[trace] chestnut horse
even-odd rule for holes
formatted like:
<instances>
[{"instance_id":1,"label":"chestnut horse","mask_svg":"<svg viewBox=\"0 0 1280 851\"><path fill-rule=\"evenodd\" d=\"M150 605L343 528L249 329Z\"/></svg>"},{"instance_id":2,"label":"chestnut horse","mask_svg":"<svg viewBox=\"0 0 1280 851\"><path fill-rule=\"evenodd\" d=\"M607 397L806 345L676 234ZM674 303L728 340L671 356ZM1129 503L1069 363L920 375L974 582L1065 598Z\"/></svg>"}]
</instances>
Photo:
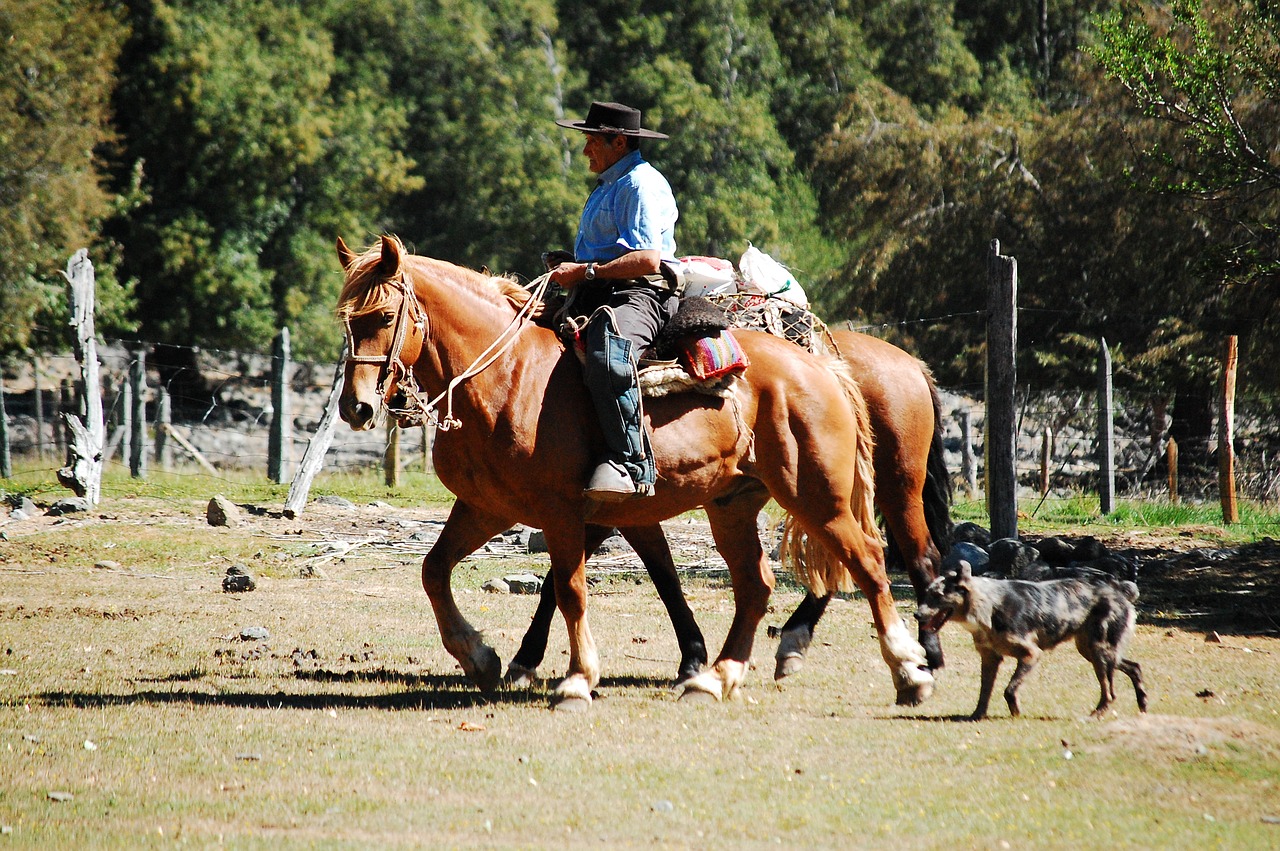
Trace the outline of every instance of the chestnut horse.
<instances>
[{"instance_id":1,"label":"chestnut horse","mask_svg":"<svg viewBox=\"0 0 1280 851\"><path fill-rule=\"evenodd\" d=\"M429 258L407 254L397 239L388 236L358 257L338 240L338 255L346 276L337 311L346 328L349 349L339 412L353 429L373 428L397 391L447 399L447 429L438 434L432 454L439 479L457 496L449 518L423 563L422 578L445 647L482 691L497 688L501 661L456 606L450 581L456 562L517 521L540 528L545 534L558 604L570 636L568 673L554 689L557 707L586 707L600 676L599 657L588 625L585 568L587 524L646 528L698 506L705 509L734 590L735 615L716 663L684 684L685 694L734 695L745 677L753 641L773 586L773 576L756 528L756 515L771 496L834 559L839 571L803 578L816 589L856 583L869 602L883 657L891 671L899 703L917 703L931 694L933 682L920 644L907 632L890 593L872 507L871 442L862 395L842 361L818 357L763 332L738 335L752 363L728 399L686 393L649 401L646 410L659 477L653 496L612 505L586 500L581 490L604 441L576 359L553 332L525 320L529 293L514 284Z\"/></svg>"},{"instance_id":2,"label":"chestnut horse","mask_svg":"<svg viewBox=\"0 0 1280 851\"><path fill-rule=\"evenodd\" d=\"M949 547L951 530L949 510L951 491L942 443L940 398L928 368L913 356L882 339L850 331L832 332L839 354L855 374L865 400L874 441L875 500L888 534L888 560L905 568L918 598L939 571L942 556ZM680 580L661 526L619 530L643 562L672 620L681 653L677 683L697 674L708 660L703 637L681 591ZM808 594L780 631L774 678L781 679L799 671L816 626L831 597ZM547 582L522 644L508 666L507 679L514 684L532 681L544 655L555 604L554 583ZM943 657L937 634L921 626L919 636L932 671L942 669ZM612 530L592 525L588 530L588 553L592 553Z\"/></svg>"}]
</instances>

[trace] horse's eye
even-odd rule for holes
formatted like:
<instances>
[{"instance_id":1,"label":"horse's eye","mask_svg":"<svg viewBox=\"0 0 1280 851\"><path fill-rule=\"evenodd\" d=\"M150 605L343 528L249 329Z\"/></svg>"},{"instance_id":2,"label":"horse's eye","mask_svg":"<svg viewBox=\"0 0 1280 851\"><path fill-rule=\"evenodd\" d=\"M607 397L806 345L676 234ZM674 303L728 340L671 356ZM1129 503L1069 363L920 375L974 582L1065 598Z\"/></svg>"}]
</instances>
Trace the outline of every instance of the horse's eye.
<instances>
[{"instance_id":1,"label":"horse's eye","mask_svg":"<svg viewBox=\"0 0 1280 851\"><path fill-rule=\"evenodd\" d=\"M381 320L383 327L390 327L394 324L396 316L393 312L388 311L381 314Z\"/></svg>"}]
</instances>

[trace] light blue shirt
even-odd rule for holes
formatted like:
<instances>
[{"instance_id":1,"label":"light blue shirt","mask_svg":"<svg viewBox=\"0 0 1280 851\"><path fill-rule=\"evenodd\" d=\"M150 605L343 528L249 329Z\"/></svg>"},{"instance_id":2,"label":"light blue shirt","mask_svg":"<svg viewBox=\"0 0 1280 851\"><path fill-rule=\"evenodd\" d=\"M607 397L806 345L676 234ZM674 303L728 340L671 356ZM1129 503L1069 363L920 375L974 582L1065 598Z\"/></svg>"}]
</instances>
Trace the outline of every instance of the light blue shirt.
<instances>
[{"instance_id":1,"label":"light blue shirt","mask_svg":"<svg viewBox=\"0 0 1280 851\"><path fill-rule=\"evenodd\" d=\"M678 210L669 183L660 172L644 160L639 151L632 151L600 175L595 188L585 204L575 245L576 261L603 263L635 250L658 250L663 260L675 260L674 228L678 217Z\"/></svg>"}]
</instances>

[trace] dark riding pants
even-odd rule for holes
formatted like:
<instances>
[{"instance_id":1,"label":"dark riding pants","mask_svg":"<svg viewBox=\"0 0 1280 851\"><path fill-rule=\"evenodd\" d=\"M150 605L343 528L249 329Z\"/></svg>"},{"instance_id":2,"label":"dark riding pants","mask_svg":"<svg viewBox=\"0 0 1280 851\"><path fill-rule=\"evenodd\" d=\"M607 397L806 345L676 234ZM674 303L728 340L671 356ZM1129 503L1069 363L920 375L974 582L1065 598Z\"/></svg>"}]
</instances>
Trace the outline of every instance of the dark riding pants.
<instances>
[{"instance_id":1,"label":"dark riding pants","mask_svg":"<svg viewBox=\"0 0 1280 851\"><path fill-rule=\"evenodd\" d=\"M650 493L656 480L656 471L648 436L644 427L637 371L638 358L649 347L664 324L673 316L678 305L678 297L648 285L617 281L612 287L598 286L609 282L597 282L596 288L589 284L574 306L574 313L590 315L584 334L586 353L584 377L603 429L607 450L606 460L622 464L641 493Z\"/></svg>"}]
</instances>

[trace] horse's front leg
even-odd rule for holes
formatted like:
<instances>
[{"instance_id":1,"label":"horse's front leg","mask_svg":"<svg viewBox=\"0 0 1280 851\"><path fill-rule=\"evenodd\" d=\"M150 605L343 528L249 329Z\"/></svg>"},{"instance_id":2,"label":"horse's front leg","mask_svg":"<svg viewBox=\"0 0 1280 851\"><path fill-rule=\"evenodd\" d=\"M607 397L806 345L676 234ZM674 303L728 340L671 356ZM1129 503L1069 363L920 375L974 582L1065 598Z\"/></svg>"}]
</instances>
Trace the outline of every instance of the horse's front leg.
<instances>
[{"instance_id":1,"label":"horse's front leg","mask_svg":"<svg viewBox=\"0 0 1280 851\"><path fill-rule=\"evenodd\" d=\"M472 507L457 499L438 539L424 559L422 570L422 584L431 603L445 648L460 664L465 674L484 692L493 692L498 686L501 673L501 663L495 651L484 643L482 636L462 615L455 602L450 582L453 569L458 562L508 526L505 520Z\"/></svg>"},{"instance_id":2,"label":"horse's front leg","mask_svg":"<svg viewBox=\"0 0 1280 851\"><path fill-rule=\"evenodd\" d=\"M551 564L557 604L566 621L569 645L569 667L566 677L557 685L553 699L555 708L561 710L576 710L588 708L592 699L592 691L600 679L599 656L586 619L587 594L584 526L570 522L556 528L544 528Z\"/></svg>"}]
</instances>

